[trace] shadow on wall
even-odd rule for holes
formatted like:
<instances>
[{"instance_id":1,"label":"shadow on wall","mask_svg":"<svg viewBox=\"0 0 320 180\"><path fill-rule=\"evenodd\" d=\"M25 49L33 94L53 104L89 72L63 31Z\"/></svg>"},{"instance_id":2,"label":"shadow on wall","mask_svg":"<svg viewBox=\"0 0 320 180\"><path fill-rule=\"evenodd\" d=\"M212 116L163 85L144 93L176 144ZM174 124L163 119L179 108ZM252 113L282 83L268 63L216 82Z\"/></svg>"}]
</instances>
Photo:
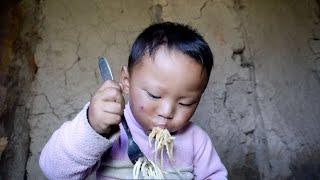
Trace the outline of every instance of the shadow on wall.
<instances>
[{"instance_id":1,"label":"shadow on wall","mask_svg":"<svg viewBox=\"0 0 320 180\"><path fill-rule=\"evenodd\" d=\"M29 151L29 144L30 140L29 135L29 126L27 121L28 111L24 98L27 98L30 90L31 83L37 70L33 52L34 46L37 42L37 34L35 26L35 19L28 14L33 13L37 13L35 4L30 8L24 6L22 1L18 0L2 0L0 7L0 144L4 150L1 157L0 166L0 179L24 179L27 159ZM36 1L29 1L36 4Z\"/></svg>"},{"instance_id":2,"label":"shadow on wall","mask_svg":"<svg viewBox=\"0 0 320 180\"><path fill-rule=\"evenodd\" d=\"M291 163L290 168L292 172L292 178L289 179L296 179L313 180L320 179L320 152L319 152L311 155L311 158L305 159L304 158L298 159L295 160ZM297 156L297 158L299 157L301 156ZM303 157L302 154L301 157Z\"/></svg>"},{"instance_id":3,"label":"shadow on wall","mask_svg":"<svg viewBox=\"0 0 320 180\"><path fill-rule=\"evenodd\" d=\"M313 180L320 179L320 153L315 153L310 157L312 158L302 158L307 156L305 155L300 155L296 157L301 157L301 159L299 159L293 160L290 166L290 169L292 173L290 177L281 177L278 175L274 175L276 176L271 179L275 179L304 180ZM257 167L253 167L254 163L253 157L247 156L246 159L246 164L240 167L235 166L233 167L228 168L229 174L229 179L240 180L254 180L265 179Z\"/></svg>"}]
</instances>

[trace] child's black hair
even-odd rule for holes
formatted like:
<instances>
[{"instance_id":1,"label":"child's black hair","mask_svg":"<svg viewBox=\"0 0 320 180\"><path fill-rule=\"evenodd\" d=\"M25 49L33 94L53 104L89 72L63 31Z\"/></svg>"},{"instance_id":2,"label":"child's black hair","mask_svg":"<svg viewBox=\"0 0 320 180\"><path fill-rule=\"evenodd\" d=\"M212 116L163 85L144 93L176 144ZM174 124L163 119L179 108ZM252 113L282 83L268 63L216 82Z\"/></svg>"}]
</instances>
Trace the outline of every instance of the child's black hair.
<instances>
[{"instance_id":1,"label":"child's black hair","mask_svg":"<svg viewBox=\"0 0 320 180\"><path fill-rule=\"evenodd\" d=\"M168 49L172 49L180 51L196 60L204 67L208 78L210 75L210 73L213 66L213 55L209 46L203 38L197 31L186 25L181 24L177 23L167 22L162 23L154 24L146 28L137 38L132 46L129 58L128 67L130 73L133 66L139 62L147 52L152 57L158 49L164 44Z\"/></svg>"}]
</instances>

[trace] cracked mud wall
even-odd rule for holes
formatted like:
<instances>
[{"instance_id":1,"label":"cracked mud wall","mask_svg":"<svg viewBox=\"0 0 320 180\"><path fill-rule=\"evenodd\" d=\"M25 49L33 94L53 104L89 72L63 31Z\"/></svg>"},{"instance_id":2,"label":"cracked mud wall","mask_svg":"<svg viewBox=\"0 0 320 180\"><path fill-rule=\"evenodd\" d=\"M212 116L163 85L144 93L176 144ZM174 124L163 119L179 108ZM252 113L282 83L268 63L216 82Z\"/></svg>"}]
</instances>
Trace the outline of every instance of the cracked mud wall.
<instances>
[{"instance_id":1,"label":"cracked mud wall","mask_svg":"<svg viewBox=\"0 0 320 180\"><path fill-rule=\"evenodd\" d=\"M8 142L1 156L0 169L0 179L23 179L26 171L26 163L28 158L30 138L29 135L29 125L27 121L29 112L30 104L29 100L31 83L34 78L37 68L35 62L34 54L35 46L39 39L37 32L39 19L38 18L39 10L37 1L27 1L5 0L1 2L0 13L0 88L0 137L7 137Z\"/></svg>"},{"instance_id":2,"label":"cracked mud wall","mask_svg":"<svg viewBox=\"0 0 320 180\"><path fill-rule=\"evenodd\" d=\"M159 0L119 1L52 0L38 1L26 0L22 2L38 2L42 13L37 15L41 22L41 26L36 28L41 40L36 47L34 57L38 69L32 85L30 99L20 107L31 107L25 112L30 128L30 150L26 178L31 179L44 179L38 165L39 153L50 136L62 123L73 118L90 98L101 82L97 66L97 56L102 55L108 58L117 77L121 65L126 64L131 44L138 33L152 22L175 21L190 24L201 32L212 48L215 55L215 64L209 84L193 120L205 129L213 140L217 150L229 171L230 179L254 179L319 178L319 162L320 120L320 79L319 2L310 0L304 1L294 1L214 0L202 0L198 1L186 0L173 1Z\"/></svg>"},{"instance_id":3,"label":"cracked mud wall","mask_svg":"<svg viewBox=\"0 0 320 180\"><path fill-rule=\"evenodd\" d=\"M310 39L314 34L319 23L319 1L294 2L294 1L271 2L266 5L257 3L253 1L248 1L247 12L243 12L242 16L246 17L245 24L248 33L246 41L251 45L249 55L254 57L255 69L257 102L260 110L260 118L258 123L263 132L260 134L266 142L267 148L265 154L258 153L259 157L263 157L269 161L267 166L258 161L260 167L265 169L265 176L274 178L295 177L298 179L318 179L320 175L319 162L320 155L319 150L320 133L318 129L320 128L320 91L319 80L316 73L318 68L315 61L320 56L311 50L320 48L310 44ZM258 14L259 16L254 17L247 14Z\"/></svg>"}]
</instances>

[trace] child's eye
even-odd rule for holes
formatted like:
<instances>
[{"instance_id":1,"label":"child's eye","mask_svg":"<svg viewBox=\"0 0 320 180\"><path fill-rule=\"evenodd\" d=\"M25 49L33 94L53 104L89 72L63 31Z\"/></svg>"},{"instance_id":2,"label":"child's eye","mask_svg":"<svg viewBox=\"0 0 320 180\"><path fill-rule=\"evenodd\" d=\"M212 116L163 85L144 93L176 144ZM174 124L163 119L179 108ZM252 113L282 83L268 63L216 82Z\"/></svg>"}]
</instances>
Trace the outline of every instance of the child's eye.
<instances>
[{"instance_id":1,"label":"child's eye","mask_svg":"<svg viewBox=\"0 0 320 180\"><path fill-rule=\"evenodd\" d=\"M180 105L185 106L190 106L194 104L195 103L179 103Z\"/></svg>"},{"instance_id":2,"label":"child's eye","mask_svg":"<svg viewBox=\"0 0 320 180\"><path fill-rule=\"evenodd\" d=\"M162 97L154 95L147 91L147 94L152 98L156 99L160 99Z\"/></svg>"}]
</instances>

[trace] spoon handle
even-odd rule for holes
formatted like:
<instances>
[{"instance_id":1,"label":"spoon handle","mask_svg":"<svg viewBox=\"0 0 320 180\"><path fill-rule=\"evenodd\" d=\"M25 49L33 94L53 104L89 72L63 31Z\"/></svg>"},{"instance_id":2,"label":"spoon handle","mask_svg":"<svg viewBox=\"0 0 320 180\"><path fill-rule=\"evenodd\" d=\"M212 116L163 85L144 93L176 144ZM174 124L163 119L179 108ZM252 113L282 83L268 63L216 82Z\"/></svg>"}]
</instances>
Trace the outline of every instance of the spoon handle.
<instances>
[{"instance_id":1,"label":"spoon handle","mask_svg":"<svg viewBox=\"0 0 320 180\"><path fill-rule=\"evenodd\" d=\"M98 59L98 64L101 76L103 80L103 81L110 80L114 80L112 72L109 64L106 58L99 56ZM104 134L105 137L109 137L109 135L113 134L118 131L120 130L119 125L114 125L110 126L110 131L106 134Z\"/></svg>"}]
</instances>

